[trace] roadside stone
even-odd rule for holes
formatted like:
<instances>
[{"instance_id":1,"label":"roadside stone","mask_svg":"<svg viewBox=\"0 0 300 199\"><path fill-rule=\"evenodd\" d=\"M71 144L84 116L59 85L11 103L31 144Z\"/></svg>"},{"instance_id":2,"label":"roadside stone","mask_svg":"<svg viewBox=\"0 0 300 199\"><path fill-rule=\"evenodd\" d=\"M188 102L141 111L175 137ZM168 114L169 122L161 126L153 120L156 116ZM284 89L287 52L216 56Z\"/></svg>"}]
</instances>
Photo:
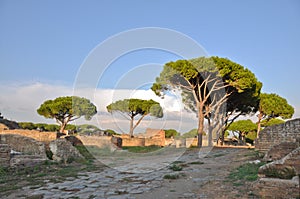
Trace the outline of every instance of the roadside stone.
<instances>
[{"instance_id":1,"label":"roadside stone","mask_svg":"<svg viewBox=\"0 0 300 199\"><path fill-rule=\"evenodd\" d=\"M65 139L63 138L59 138L61 139L57 139L50 142L49 146L52 153L53 154L52 159L58 162L63 162L65 163L70 162L76 159L82 159L83 157L72 144Z\"/></svg>"}]
</instances>

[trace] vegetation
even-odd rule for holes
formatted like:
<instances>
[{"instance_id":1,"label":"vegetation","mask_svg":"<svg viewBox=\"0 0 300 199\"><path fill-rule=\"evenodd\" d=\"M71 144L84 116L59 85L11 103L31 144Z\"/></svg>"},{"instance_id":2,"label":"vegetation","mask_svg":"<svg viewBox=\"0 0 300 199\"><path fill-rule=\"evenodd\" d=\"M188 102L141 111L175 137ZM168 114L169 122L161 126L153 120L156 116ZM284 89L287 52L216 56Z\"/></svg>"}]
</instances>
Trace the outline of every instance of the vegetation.
<instances>
[{"instance_id":1,"label":"vegetation","mask_svg":"<svg viewBox=\"0 0 300 199\"><path fill-rule=\"evenodd\" d=\"M266 118L268 120L274 118L280 117L284 119L287 119L292 117L294 113L294 108L290 105L288 103L286 99L276 94L271 93L273 94L262 93L260 96L259 111L258 120L257 124L258 124L257 136L259 134L261 127L261 123L262 119Z\"/></svg>"},{"instance_id":2,"label":"vegetation","mask_svg":"<svg viewBox=\"0 0 300 199\"><path fill-rule=\"evenodd\" d=\"M156 146L154 145L152 146L132 146L122 147L123 150L128 150L128 152L137 153L147 153L159 150L160 149L162 148L160 146Z\"/></svg>"},{"instance_id":3,"label":"vegetation","mask_svg":"<svg viewBox=\"0 0 300 199\"><path fill-rule=\"evenodd\" d=\"M198 136L198 130L197 129L194 129L190 130L191 131L185 133L180 136L182 138L194 138ZM204 135L206 134L204 133L203 133Z\"/></svg>"},{"instance_id":4,"label":"vegetation","mask_svg":"<svg viewBox=\"0 0 300 199\"><path fill-rule=\"evenodd\" d=\"M243 186L248 181L253 181L257 180L258 176L258 168L266 163L252 164L254 163L246 163L235 170L231 172L227 178L228 181L233 182L233 185L236 186Z\"/></svg>"},{"instance_id":5,"label":"vegetation","mask_svg":"<svg viewBox=\"0 0 300 199\"><path fill-rule=\"evenodd\" d=\"M207 58L203 57L190 60L178 60L175 62L170 62L165 64L163 70L156 79L156 83L153 84L152 89L157 95L162 96L168 91L172 89L177 89L181 91L182 95L182 101L187 109L197 113L198 121L198 147L202 147L202 139L205 117L210 125L209 136L209 144L212 145L212 129L211 125L220 126L220 120L224 120L224 123L227 125L229 117L235 115L232 121L240 115L249 113L256 110L258 106L259 94L262 84L258 82L254 74L250 71L242 66L227 59L216 57ZM222 114L226 108L225 116Z\"/></svg>"},{"instance_id":6,"label":"vegetation","mask_svg":"<svg viewBox=\"0 0 300 199\"><path fill-rule=\"evenodd\" d=\"M277 118L273 118L269 119L265 119L261 121L261 127L266 127L275 125L285 123L285 121L281 119Z\"/></svg>"},{"instance_id":7,"label":"vegetation","mask_svg":"<svg viewBox=\"0 0 300 199\"><path fill-rule=\"evenodd\" d=\"M123 99L125 100L120 100L113 103L112 103L106 107L108 112L112 113L114 112L118 112L124 115L129 117L130 123L130 131L129 133L132 138L133 136L133 132L135 128L136 128L145 116L149 115L154 117L161 118L163 117L163 112L162 108L159 103L153 100L130 99ZM140 116L141 116L135 124L132 122L134 122L134 118L139 115Z\"/></svg>"},{"instance_id":8,"label":"vegetation","mask_svg":"<svg viewBox=\"0 0 300 199\"><path fill-rule=\"evenodd\" d=\"M165 132L165 136L166 138L170 138L173 137L174 138L180 135L181 134L174 129L167 129L169 130L164 130Z\"/></svg>"},{"instance_id":9,"label":"vegetation","mask_svg":"<svg viewBox=\"0 0 300 199\"><path fill-rule=\"evenodd\" d=\"M252 122L252 121L248 119L249 120L240 120L232 123L228 129L229 130L236 132L238 132L239 136L239 139L242 144L245 144L245 139L246 135L247 135L251 132L256 132L257 128L257 125ZM253 137L248 136L251 138ZM253 140L252 141L253 143Z\"/></svg>"},{"instance_id":10,"label":"vegetation","mask_svg":"<svg viewBox=\"0 0 300 199\"><path fill-rule=\"evenodd\" d=\"M174 171L181 171L183 168L180 166L176 164L173 164L168 168Z\"/></svg>"},{"instance_id":11,"label":"vegetation","mask_svg":"<svg viewBox=\"0 0 300 199\"><path fill-rule=\"evenodd\" d=\"M19 126L23 129L34 130L39 130L48 132L54 132L59 131L60 127L59 125L53 124L39 123L35 123L37 124L30 122L18 122ZM67 124L65 130L76 130L76 126L71 124Z\"/></svg>"},{"instance_id":12,"label":"vegetation","mask_svg":"<svg viewBox=\"0 0 300 199\"><path fill-rule=\"evenodd\" d=\"M53 100L48 100L43 103L37 110L38 113L46 118L51 118L55 119L60 126L59 132L64 132L66 125L70 122L80 118L80 117L84 116L86 120L90 120L94 114L95 115L97 113L96 106L89 101L88 99L82 98L75 96L69 96L65 97L59 97Z\"/></svg>"},{"instance_id":13,"label":"vegetation","mask_svg":"<svg viewBox=\"0 0 300 199\"><path fill-rule=\"evenodd\" d=\"M179 174L166 174L166 176L165 174L163 178L166 179L178 179L179 178Z\"/></svg>"}]
</instances>

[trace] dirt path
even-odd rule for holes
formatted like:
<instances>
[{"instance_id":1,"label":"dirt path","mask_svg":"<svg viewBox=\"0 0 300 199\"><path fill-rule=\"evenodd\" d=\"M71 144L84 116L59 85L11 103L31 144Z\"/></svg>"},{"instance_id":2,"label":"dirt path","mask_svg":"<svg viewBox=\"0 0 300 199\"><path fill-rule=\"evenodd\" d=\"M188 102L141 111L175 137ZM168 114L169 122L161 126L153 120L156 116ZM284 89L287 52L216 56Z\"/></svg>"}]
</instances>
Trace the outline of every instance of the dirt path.
<instances>
[{"instance_id":1,"label":"dirt path","mask_svg":"<svg viewBox=\"0 0 300 199\"><path fill-rule=\"evenodd\" d=\"M231 171L241 165L254 158L253 155L253 151L247 149L225 148L214 148L205 158L197 159L197 151L190 150L180 159L183 170L178 172L180 177L177 179L170 180L164 179L161 187L142 194L136 197L142 199L149 198L173 198L171 199L180 198L249 198L248 195L249 190L245 187L235 187L230 183L226 183L226 178Z\"/></svg>"}]
</instances>

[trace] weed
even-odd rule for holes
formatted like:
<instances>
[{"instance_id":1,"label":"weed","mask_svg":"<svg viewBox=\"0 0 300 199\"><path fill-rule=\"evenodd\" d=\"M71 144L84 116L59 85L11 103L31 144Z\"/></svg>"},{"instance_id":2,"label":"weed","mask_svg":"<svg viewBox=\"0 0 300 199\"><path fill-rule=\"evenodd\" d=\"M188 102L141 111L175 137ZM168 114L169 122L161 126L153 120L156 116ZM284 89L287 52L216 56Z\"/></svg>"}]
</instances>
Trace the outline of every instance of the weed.
<instances>
[{"instance_id":1,"label":"weed","mask_svg":"<svg viewBox=\"0 0 300 199\"><path fill-rule=\"evenodd\" d=\"M204 162L198 161L194 161L196 162L191 162L188 164L200 165L200 164L204 164Z\"/></svg>"},{"instance_id":2,"label":"weed","mask_svg":"<svg viewBox=\"0 0 300 199\"><path fill-rule=\"evenodd\" d=\"M173 164L168 168L174 171L181 171L182 169L182 167L175 164Z\"/></svg>"},{"instance_id":3,"label":"weed","mask_svg":"<svg viewBox=\"0 0 300 199\"><path fill-rule=\"evenodd\" d=\"M179 177L179 175L177 174L166 174L166 176L165 174L163 178L166 179L178 179Z\"/></svg>"},{"instance_id":4,"label":"weed","mask_svg":"<svg viewBox=\"0 0 300 199\"><path fill-rule=\"evenodd\" d=\"M227 178L228 182L232 182L234 186L242 186L247 181L253 181L257 180L258 176L258 171L259 167L266 163L253 164L251 163L246 163L235 170L231 172Z\"/></svg>"},{"instance_id":5,"label":"weed","mask_svg":"<svg viewBox=\"0 0 300 199\"><path fill-rule=\"evenodd\" d=\"M121 148L124 150L128 150L128 152L137 153L148 153L156 151L162 148L159 146L151 145L153 146L139 146L125 147Z\"/></svg>"}]
</instances>

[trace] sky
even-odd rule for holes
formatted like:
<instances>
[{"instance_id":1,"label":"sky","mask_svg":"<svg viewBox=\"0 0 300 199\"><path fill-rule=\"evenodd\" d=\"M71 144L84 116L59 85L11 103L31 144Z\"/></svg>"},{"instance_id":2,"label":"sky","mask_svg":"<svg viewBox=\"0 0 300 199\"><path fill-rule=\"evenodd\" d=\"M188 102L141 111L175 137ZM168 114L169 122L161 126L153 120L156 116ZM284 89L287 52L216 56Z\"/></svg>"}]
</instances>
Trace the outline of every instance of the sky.
<instances>
[{"instance_id":1,"label":"sky","mask_svg":"<svg viewBox=\"0 0 300 199\"><path fill-rule=\"evenodd\" d=\"M158 48L141 48L120 53L122 49L135 44L143 35L137 34L129 40L115 40L119 37L131 31L146 29L150 27L182 35L197 43L203 48L203 52L192 56L201 56L205 53L210 56L226 57L250 69L263 84L263 92L276 93L285 98L296 110L294 117L300 117L300 93L298 87L300 83L300 49L300 0L254 0L250 1L226 0L214 0L210 1L194 0L183 1L175 0L166 0L162 1L154 0L141 1L135 0L120 1L114 0L91 0L87 1L79 0L41 0L0 0L0 65L1 69L0 88L0 112L7 118L19 121L50 122L37 114L36 110L43 101L57 97L76 93L89 97L97 105L99 113L93 120L102 128L109 128L112 123L112 116L106 113L105 108L111 101L125 97L154 98L162 103L169 116L160 121L148 118L139 130L151 126L169 128L180 128L185 131L196 127L196 118L183 111L179 97L175 94L167 103L153 95L149 89L165 63L182 58L190 58L175 53L170 49L160 49L157 42ZM95 56L94 65L104 70L90 73L85 80L93 83L85 88L77 87L78 80L89 62ZM174 39L167 37L160 40L161 45L169 41L168 45L185 46L181 39ZM124 127L113 127L126 131L126 123L118 116L113 116L115 126L124 122ZM109 57L108 53L117 53L118 56L106 63L105 58ZM181 121L181 127L176 126L177 118ZM115 45L108 45L110 41L115 41ZM97 50L104 47L104 51ZM91 78L94 74L95 79Z\"/></svg>"}]
</instances>

